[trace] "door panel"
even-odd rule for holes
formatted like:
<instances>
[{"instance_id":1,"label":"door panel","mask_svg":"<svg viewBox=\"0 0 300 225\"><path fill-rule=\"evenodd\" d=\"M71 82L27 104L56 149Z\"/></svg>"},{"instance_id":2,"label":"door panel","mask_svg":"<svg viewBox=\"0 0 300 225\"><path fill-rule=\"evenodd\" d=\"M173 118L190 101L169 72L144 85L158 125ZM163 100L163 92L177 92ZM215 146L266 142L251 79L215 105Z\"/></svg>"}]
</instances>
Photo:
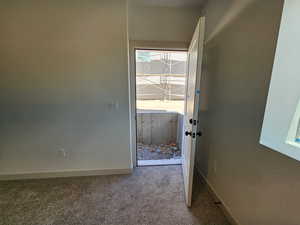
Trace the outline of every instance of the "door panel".
<instances>
[{"instance_id":1,"label":"door panel","mask_svg":"<svg viewBox=\"0 0 300 225\"><path fill-rule=\"evenodd\" d=\"M189 208L191 206L192 198L192 191L194 168L195 155L197 139L199 137L197 134L198 130L197 130L199 121L198 120L198 116L200 92L201 72L203 49L204 38L205 22L205 18L201 17L198 23L189 48L188 55L188 68L186 84L186 92L184 122L184 130L182 152L182 163L184 183L185 195L186 203Z\"/></svg>"}]
</instances>

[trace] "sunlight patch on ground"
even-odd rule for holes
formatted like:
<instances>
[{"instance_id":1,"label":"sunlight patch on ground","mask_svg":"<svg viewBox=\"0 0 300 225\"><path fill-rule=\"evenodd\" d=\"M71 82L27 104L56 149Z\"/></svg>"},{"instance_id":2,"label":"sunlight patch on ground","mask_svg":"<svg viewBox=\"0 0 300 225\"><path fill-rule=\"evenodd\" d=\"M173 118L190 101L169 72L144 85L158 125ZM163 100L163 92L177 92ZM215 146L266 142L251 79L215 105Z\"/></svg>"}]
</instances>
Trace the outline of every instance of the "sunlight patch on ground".
<instances>
[{"instance_id":1,"label":"sunlight patch on ground","mask_svg":"<svg viewBox=\"0 0 300 225\"><path fill-rule=\"evenodd\" d=\"M175 112L182 113L183 115L184 109L184 101L176 100L177 101L159 100L137 100L137 110L140 111L151 110L155 110L171 112Z\"/></svg>"}]
</instances>

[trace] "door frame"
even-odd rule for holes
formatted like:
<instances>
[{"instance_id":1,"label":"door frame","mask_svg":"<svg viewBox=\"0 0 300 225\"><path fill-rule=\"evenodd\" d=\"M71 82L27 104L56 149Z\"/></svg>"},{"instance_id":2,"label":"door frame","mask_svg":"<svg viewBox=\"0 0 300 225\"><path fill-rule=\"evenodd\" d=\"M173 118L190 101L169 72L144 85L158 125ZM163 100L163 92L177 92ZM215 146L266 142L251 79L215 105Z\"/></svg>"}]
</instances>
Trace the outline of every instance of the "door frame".
<instances>
[{"instance_id":1,"label":"door frame","mask_svg":"<svg viewBox=\"0 0 300 225\"><path fill-rule=\"evenodd\" d=\"M173 51L188 51L189 46L190 42L175 42L143 41L138 41L131 40L129 43L129 103L130 137L131 161L131 167L133 168L137 167L137 128L137 124L136 120L137 116L136 109L136 65L135 61L136 55L136 50L150 50Z\"/></svg>"}]
</instances>

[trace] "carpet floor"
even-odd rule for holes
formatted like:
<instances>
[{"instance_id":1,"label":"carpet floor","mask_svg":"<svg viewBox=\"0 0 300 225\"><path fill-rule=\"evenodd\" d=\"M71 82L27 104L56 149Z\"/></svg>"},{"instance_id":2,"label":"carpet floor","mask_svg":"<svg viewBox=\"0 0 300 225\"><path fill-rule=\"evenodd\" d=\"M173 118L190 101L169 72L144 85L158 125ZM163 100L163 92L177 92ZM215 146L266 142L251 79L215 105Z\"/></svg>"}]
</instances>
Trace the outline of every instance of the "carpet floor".
<instances>
[{"instance_id":1,"label":"carpet floor","mask_svg":"<svg viewBox=\"0 0 300 225\"><path fill-rule=\"evenodd\" d=\"M4 181L0 182L0 225L122 225L218 225L229 225L221 211L214 203L206 188L203 184L197 182L194 187L195 191L194 198L193 207L189 209L185 206L183 184L181 170L181 166L159 166L155 167L139 167L130 175L97 176L91 177L62 178L18 181Z\"/></svg>"}]
</instances>

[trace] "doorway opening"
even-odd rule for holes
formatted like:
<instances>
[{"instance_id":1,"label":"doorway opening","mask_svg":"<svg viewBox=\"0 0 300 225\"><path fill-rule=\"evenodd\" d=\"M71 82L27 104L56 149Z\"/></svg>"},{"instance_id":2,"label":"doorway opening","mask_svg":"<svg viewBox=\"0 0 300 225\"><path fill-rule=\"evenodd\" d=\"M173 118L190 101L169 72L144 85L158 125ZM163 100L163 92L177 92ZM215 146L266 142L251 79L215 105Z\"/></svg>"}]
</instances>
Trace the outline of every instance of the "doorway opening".
<instances>
[{"instance_id":1,"label":"doorway opening","mask_svg":"<svg viewBox=\"0 0 300 225\"><path fill-rule=\"evenodd\" d=\"M159 165L181 164L183 126L185 99L185 92L187 68L187 51L158 50L140 49L136 49L135 52L136 106L136 114L137 146L136 157L138 166Z\"/></svg>"}]
</instances>

